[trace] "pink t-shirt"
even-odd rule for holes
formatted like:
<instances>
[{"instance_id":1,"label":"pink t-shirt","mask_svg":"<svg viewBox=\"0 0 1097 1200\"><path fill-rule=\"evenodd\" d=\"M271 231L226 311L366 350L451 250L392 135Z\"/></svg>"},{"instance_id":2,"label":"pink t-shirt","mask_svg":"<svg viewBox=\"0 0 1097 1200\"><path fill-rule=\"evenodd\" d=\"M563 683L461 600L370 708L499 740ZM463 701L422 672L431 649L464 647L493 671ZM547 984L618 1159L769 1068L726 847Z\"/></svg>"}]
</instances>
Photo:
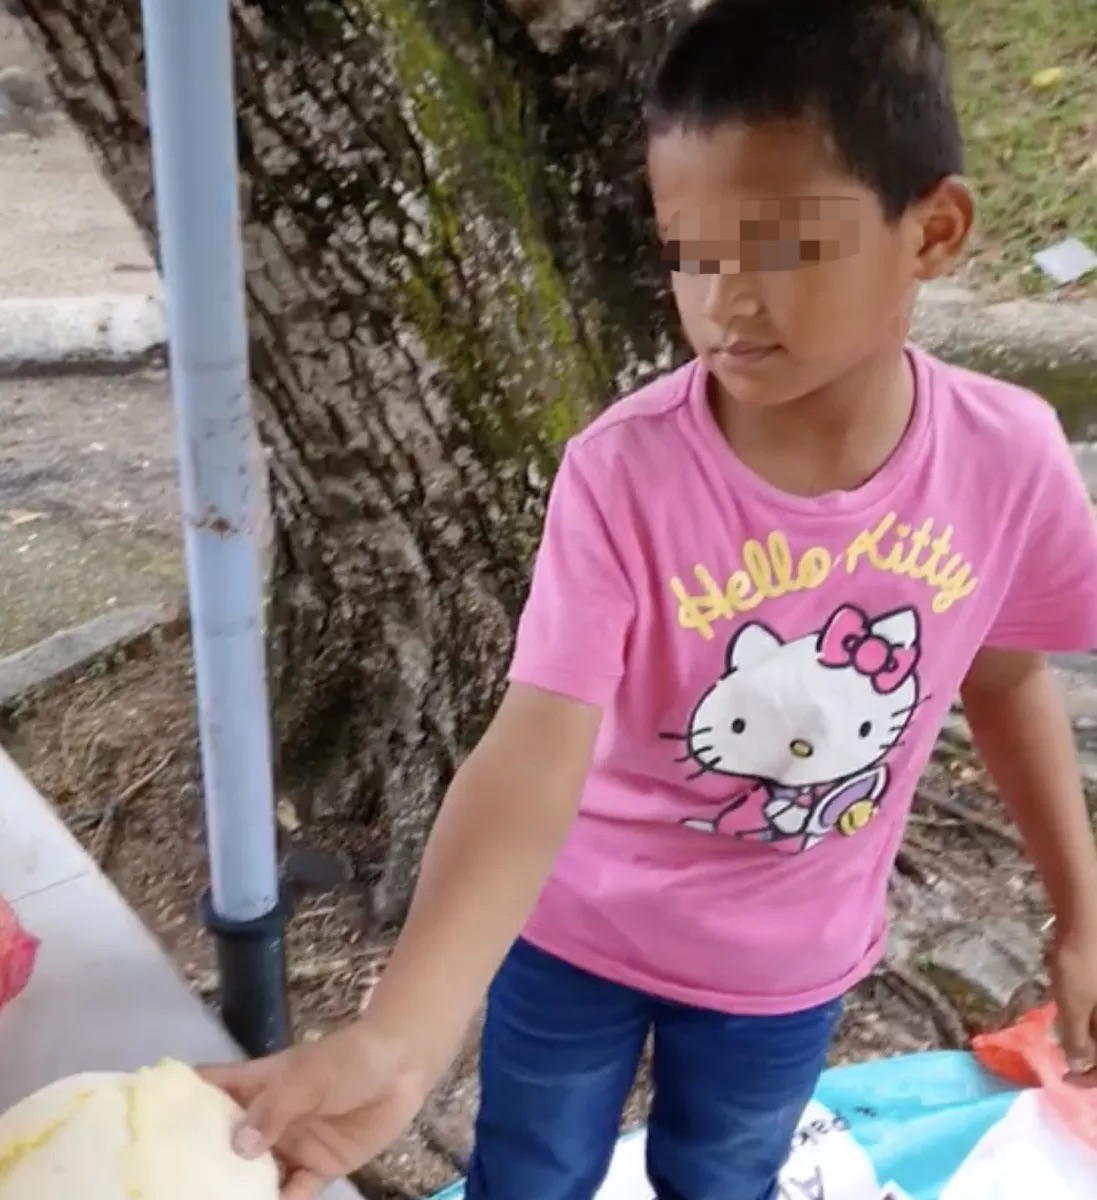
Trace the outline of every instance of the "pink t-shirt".
<instances>
[{"instance_id":1,"label":"pink t-shirt","mask_svg":"<svg viewBox=\"0 0 1097 1200\"><path fill-rule=\"evenodd\" d=\"M752 473L732 454L708 406L705 367L694 361L618 403L568 446L550 500L544 536L519 634L510 679L602 707L603 724L578 818L524 933L530 942L592 973L683 1003L750 1015L797 1011L836 998L873 969L886 943L885 891L914 788L965 673L981 646L1067 652L1097 647L1097 528L1090 502L1053 409L1027 391L949 366L911 348L917 400L906 436L884 467L859 489L806 499L781 492Z\"/></svg>"}]
</instances>

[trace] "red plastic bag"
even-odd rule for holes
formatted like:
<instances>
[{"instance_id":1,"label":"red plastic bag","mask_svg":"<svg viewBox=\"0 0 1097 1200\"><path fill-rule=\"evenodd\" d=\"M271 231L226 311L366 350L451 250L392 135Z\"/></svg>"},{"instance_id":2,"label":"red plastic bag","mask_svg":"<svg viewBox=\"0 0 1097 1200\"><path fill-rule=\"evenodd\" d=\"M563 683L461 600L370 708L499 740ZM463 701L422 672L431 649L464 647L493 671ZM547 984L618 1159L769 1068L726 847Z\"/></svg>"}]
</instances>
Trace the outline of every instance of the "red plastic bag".
<instances>
[{"instance_id":1,"label":"red plastic bag","mask_svg":"<svg viewBox=\"0 0 1097 1200\"><path fill-rule=\"evenodd\" d=\"M22 929L11 907L0 898L0 1009L22 992L29 981L36 961L39 941Z\"/></svg>"},{"instance_id":2,"label":"red plastic bag","mask_svg":"<svg viewBox=\"0 0 1097 1200\"><path fill-rule=\"evenodd\" d=\"M977 1036L973 1041L973 1050L979 1062L990 1072L1020 1087L1039 1087L1050 1107L1074 1134L1092 1148L1097 1149L1097 1090L1086 1090L1067 1082L1068 1066L1055 1032L1056 1010L1053 1005L1027 1013L1016 1025L999 1032Z\"/></svg>"}]
</instances>

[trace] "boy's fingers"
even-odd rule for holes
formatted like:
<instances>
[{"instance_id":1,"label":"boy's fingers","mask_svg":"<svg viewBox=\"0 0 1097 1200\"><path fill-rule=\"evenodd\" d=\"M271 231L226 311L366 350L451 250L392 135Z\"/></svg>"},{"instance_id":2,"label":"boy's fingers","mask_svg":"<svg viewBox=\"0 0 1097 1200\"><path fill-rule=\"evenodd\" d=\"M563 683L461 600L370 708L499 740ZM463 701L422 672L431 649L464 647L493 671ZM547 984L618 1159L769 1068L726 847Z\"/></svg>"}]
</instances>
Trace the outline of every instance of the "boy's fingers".
<instances>
[{"instance_id":1,"label":"boy's fingers","mask_svg":"<svg viewBox=\"0 0 1097 1200\"><path fill-rule=\"evenodd\" d=\"M307 1089L286 1076L279 1058L269 1058L246 1063L198 1067L197 1071L204 1080L226 1092L246 1111L234 1138L234 1147L237 1153L246 1158L256 1158L271 1150L282 1138L288 1127L301 1117L309 1115L315 1106L310 1101Z\"/></svg>"},{"instance_id":2,"label":"boy's fingers","mask_svg":"<svg viewBox=\"0 0 1097 1200\"><path fill-rule=\"evenodd\" d=\"M1079 1076L1085 1075L1097 1068L1097 1054L1092 1029L1092 1013L1088 1011L1076 1012L1063 1008L1059 1015L1059 1035L1068 1068L1072 1075Z\"/></svg>"},{"instance_id":3,"label":"boy's fingers","mask_svg":"<svg viewBox=\"0 0 1097 1200\"><path fill-rule=\"evenodd\" d=\"M239 1084L242 1078L247 1078L249 1073L248 1068L249 1064L202 1064L194 1067L195 1073L206 1082L225 1091L232 1091L234 1087Z\"/></svg>"},{"instance_id":4,"label":"boy's fingers","mask_svg":"<svg viewBox=\"0 0 1097 1200\"><path fill-rule=\"evenodd\" d=\"M309 1087L276 1073L247 1107L246 1116L235 1138L236 1151L247 1159L257 1157L270 1150L281 1141L289 1128L296 1122L313 1114L317 1106Z\"/></svg>"},{"instance_id":5,"label":"boy's fingers","mask_svg":"<svg viewBox=\"0 0 1097 1200\"><path fill-rule=\"evenodd\" d=\"M281 1200L317 1200L326 1182L311 1171L300 1170L293 1173L283 1188L281 1195Z\"/></svg>"},{"instance_id":6,"label":"boy's fingers","mask_svg":"<svg viewBox=\"0 0 1097 1200\"><path fill-rule=\"evenodd\" d=\"M267 1061L260 1060L252 1062L208 1065L202 1065L195 1068L196 1073L206 1082L230 1095L240 1106L246 1109L264 1086L273 1072Z\"/></svg>"}]
</instances>

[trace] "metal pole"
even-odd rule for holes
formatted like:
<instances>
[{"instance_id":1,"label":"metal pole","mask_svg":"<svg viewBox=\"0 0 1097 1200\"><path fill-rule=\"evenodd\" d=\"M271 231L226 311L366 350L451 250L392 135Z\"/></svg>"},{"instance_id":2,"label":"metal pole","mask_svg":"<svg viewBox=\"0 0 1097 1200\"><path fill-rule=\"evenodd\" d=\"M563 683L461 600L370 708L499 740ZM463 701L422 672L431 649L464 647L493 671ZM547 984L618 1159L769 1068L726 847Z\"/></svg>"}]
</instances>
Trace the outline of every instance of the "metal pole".
<instances>
[{"instance_id":1,"label":"metal pole","mask_svg":"<svg viewBox=\"0 0 1097 1200\"><path fill-rule=\"evenodd\" d=\"M248 396L247 332L239 212L230 0L143 0L147 80L162 271L165 281L172 389L175 412L212 886L203 900L204 917L217 940L223 1014L229 1031L249 1054L267 1054L289 1042L284 944L285 906L279 884L262 614L261 525L253 423Z\"/></svg>"}]
</instances>

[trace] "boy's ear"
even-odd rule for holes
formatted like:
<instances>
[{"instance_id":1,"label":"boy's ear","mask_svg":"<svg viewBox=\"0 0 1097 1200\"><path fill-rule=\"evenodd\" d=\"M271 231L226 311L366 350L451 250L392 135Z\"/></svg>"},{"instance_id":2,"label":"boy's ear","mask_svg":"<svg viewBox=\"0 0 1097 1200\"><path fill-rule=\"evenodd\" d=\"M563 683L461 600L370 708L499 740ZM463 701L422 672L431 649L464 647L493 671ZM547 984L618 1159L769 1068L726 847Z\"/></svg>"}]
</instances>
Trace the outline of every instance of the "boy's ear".
<instances>
[{"instance_id":1,"label":"boy's ear","mask_svg":"<svg viewBox=\"0 0 1097 1200\"><path fill-rule=\"evenodd\" d=\"M960 256L973 229L975 209L972 193L963 179L958 176L948 176L931 193L916 205L912 215L921 229L921 247L918 253L917 277L923 281L936 279L948 273Z\"/></svg>"}]
</instances>

